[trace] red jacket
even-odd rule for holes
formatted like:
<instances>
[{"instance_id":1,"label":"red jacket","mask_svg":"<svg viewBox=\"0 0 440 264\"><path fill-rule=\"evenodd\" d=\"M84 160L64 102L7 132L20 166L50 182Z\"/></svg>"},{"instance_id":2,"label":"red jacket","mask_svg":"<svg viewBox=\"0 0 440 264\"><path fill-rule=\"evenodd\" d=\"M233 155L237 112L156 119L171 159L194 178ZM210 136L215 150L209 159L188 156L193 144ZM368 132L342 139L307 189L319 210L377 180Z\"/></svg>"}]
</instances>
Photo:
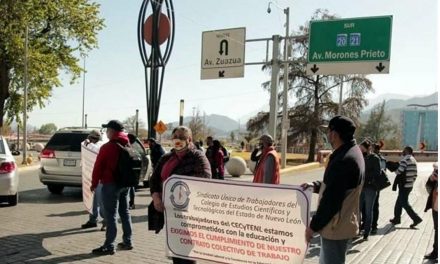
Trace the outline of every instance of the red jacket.
<instances>
[{"instance_id":1,"label":"red jacket","mask_svg":"<svg viewBox=\"0 0 440 264\"><path fill-rule=\"evenodd\" d=\"M117 141L123 145L126 145L129 141L127 134L121 132L117 132L110 141L105 144L101 147L96 159L94 166L92 177L92 187L96 188L99 182L103 184L112 183L114 182L114 175L116 170L120 152L120 147L112 141Z\"/></svg>"},{"instance_id":2,"label":"red jacket","mask_svg":"<svg viewBox=\"0 0 440 264\"><path fill-rule=\"evenodd\" d=\"M257 165L255 169L253 182L256 183L264 183L264 175L266 174L265 167L265 163L269 155L273 156L275 164L274 165L273 172L268 172L271 176L271 183L274 184L279 184L280 182L280 171L279 160L278 155L274 148L275 147L269 147L268 149L264 150Z\"/></svg>"}]
</instances>

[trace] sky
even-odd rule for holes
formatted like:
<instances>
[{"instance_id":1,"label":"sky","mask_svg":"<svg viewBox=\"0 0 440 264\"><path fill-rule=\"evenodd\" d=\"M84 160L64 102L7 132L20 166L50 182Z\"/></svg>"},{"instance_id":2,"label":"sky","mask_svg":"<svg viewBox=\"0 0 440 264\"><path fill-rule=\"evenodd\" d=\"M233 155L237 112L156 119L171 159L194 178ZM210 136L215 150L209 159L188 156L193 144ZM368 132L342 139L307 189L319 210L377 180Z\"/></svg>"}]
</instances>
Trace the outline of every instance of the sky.
<instances>
[{"instance_id":1,"label":"sky","mask_svg":"<svg viewBox=\"0 0 440 264\"><path fill-rule=\"evenodd\" d=\"M367 95L368 99L389 93L401 94L411 96L432 94L437 91L438 55L438 5L436 0L391 0L387 1L371 0L354 1L342 0L333 1L319 0L312 1L306 0L273 0L271 6L272 12L267 14L268 0L175 0L173 4L176 18L175 41L171 56L166 68L159 119L166 123L179 120L179 99L185 99L185 116L192 116L194 109L199 109L200 113L225 115L237 120L261 109L269 104L269 94L260 84L270 79L269 73L261 70L261 66L246 66L244 78L213 80L200 80L201 40L203 31L242 27L246 27L246 39L266 38L276 34L284 35L285 16L282 9L290 6L290 32L307 22L317 8L324 8L342 18L393 15L391 50L390 74L370 75L375 92ZM140 56L137 40L137 22L141 1L137 0L118 1L114 0L99 0L101 7L101 17L105 19L106 27L98 34L99 47L89 53L86 60L85 89L84 103L89 126L99 126L111 119L123 120L139 111L140 121L147 122L144 68ZM74 84L70 84L68 77L63 75L63 86L53 89L52 97L43 109L36 108L29 115L28 123L38 128L43 124L54 123L59 127L82 125L83 76ZM266 48L264 42L246 44L245 62L261 62L266 57ZM288 104L293 105L295 98L291 96ZM243 124L247 120L240 120Z\"/></svg>"}]
</instances>

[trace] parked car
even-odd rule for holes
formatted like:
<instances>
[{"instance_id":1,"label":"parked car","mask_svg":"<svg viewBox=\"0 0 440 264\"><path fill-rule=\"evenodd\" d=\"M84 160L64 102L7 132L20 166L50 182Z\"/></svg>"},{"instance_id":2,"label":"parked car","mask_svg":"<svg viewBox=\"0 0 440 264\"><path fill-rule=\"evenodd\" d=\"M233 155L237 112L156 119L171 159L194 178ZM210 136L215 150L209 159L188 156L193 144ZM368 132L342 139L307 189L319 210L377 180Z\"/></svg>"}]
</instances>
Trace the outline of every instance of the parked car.
<instances>
[{"instance_id":1,"label":"parked car","mask_svg":"<svg viewBox=\"0 0 440 264\"><path fill-rule=\"evenodd\" d=\"M16 162L11 152L7 143L6 139L0 136L0 202L8 202L10 206L15 206L18 201L18 194L19 176Z\"/></svg>"},{"instance_id":2,"label":"parked car","mask_svg":"<svg viewBox=\"0 0 440 264\"><path fill-rule=\"evenodd\" d=\"M45 184L50 192L56 194L61 194L65 186L76 187L82 187L81 155L81 144L87 137L93 128L86 129L82 128L64 128L57 131L50 139L40 154L40 169L39 173L40 181ZM148 186L148 173L151 173L151 163L145 149L137 137L132 146L139 151L143 157L144 162L143 162L141 170L140 181L145 187L145 180ZM104 141L108 141L104 132L102 132Z\"/></svg>"}]
</instances>

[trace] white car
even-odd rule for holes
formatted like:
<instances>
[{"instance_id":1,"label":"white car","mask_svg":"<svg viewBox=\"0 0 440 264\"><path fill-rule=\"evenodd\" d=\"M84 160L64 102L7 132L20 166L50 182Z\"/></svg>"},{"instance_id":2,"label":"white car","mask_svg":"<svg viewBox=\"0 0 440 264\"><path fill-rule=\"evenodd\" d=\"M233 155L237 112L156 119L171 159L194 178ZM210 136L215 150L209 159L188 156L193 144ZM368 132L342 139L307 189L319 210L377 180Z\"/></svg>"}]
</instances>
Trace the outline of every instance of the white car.
<instances>
[{"instance_id":1,"label":"white car","mask_svg":"<svg viewBox=\"0 0 440 264\"><path fill-rule=\"evenodd\" d=\"M47 185L48 190L54 194L61 194L65 186L78 187L82 187L81 155L81 143L86 139L92 128L87 129L81 128L64 128L59 130L53 135L40 154L40 166L39 177L42 184ZM151 175L150 163L145 149L139 140L134 135L132 145L142 156L143 160L141 171L140 181L147 185L149 172ZM104 142L108 141L105 136L104 129L102 132Z\"/></svg>"},{"instance_id":2,"label":"white car","mask_svg":"<svg viewBox=\"0 0 440 264\"><path fill-rule=\"evenodd\" d=\"M8 202L10 206L15 206L18 201L18 193L19 177L18 172L17 165L5 139L0 135L0 202Z\"/></svg>"}]
</instances>

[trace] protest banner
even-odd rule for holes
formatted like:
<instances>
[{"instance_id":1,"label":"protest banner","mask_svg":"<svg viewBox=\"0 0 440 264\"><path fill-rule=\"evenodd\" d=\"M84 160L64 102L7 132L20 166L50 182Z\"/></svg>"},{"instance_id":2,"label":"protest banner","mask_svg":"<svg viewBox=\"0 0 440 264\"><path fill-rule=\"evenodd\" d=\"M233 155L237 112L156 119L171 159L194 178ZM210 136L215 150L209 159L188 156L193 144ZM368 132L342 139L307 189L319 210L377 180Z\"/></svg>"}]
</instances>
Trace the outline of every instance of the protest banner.
<instances>
[{"instance_id":1,"label":"protest banner","mask_svg":"<svg viewBox=\"0 0 440 264\"><path fill-rule=\"evenodd\" d=\"M307 244L305 240L305 230L309 223L310 199L311 191L304 191L298 186L258 184L234 181L224 181L174 175L164 183L163 199L165 207L166 239L169 254L174 257L215 261L225 263L247 263L260 264L291 263L302 263L307 250Z\"/></svg>"},{"instance_id":2,"label":"protest banner","mask_svg":"<svg viewBox=\"0 0 440 264\"><path fill-rule=\"evenodd\" d=\"M82 181L82 186L83 202L85 207L89 213L92 213L93 201L93 194L90 190L94 165L98 152L95 150L88 148L83 142L81 145L81 159Z\"/></svg>"}]
</instances>

